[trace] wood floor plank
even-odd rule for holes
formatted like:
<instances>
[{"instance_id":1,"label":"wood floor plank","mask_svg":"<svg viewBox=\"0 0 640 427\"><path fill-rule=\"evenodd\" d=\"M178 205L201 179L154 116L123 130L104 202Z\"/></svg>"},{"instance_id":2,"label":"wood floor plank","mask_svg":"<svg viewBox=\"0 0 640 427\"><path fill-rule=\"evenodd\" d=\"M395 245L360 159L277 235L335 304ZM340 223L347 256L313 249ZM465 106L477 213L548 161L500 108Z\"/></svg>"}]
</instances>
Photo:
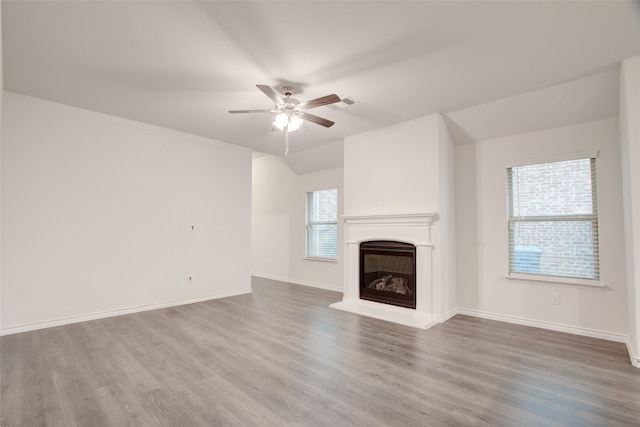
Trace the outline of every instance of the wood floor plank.
<instances>
[{"instance_id":1,"label":"wood floor plank","mask_svg":"<svg viewBox=\"0 0 640 427\"><path fill-rule=\"evenodd\" d=\"M0 365L2 384L0 399L0 426L26 426L384 426L409 425L432 426L640 426L640 370L631 366L624 344L464 316L455 317L426 331L330 309L328 305L341 299L339 293L255 278L251 294L0 337Z\"/></svg>"}]
</instances>

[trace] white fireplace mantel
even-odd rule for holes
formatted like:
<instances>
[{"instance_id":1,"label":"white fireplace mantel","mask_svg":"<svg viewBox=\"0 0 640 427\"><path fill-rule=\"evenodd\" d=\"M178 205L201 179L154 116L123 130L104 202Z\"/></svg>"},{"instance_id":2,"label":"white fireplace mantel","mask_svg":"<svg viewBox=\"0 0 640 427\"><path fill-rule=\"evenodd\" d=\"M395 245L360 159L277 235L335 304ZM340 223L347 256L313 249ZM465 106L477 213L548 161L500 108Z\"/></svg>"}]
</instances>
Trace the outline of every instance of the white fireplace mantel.
<instances>
[{"instance_id":1,"label":"white fireplace mantel","mask_svg":"<svg viewBox=\"0 0 640 427\"><path fill-rule=\"evenodd\" d=\"M372 215L346 215L342 217L345 223L344 297L342 301L331 305L331 307L345 311L420 328L426 329L437 323L438 313L434 313L434 299L440 295L439 289L434 289L431 232L431 227L438 217L436 212ZM408 243L416 245L416 310L360 299L359 290L359 243L372 240L387 240Z\"/></svg>"},{"instance_id":2,"label":"white fireplace mantel","mask_svg":"<svg viewBox=\"0 0 640 427\"><path fill-rule=\"evenodd\" d=\"M345 222L354 224L359 223L365 224L367 223L376 224L376 223L383 224L421 224L425 223L429 225L433 224L437 217L437 213L429 211L430 212L416 213L394 214L364 215L343 215L342 217Z\"/></svg>"}]
</instances>

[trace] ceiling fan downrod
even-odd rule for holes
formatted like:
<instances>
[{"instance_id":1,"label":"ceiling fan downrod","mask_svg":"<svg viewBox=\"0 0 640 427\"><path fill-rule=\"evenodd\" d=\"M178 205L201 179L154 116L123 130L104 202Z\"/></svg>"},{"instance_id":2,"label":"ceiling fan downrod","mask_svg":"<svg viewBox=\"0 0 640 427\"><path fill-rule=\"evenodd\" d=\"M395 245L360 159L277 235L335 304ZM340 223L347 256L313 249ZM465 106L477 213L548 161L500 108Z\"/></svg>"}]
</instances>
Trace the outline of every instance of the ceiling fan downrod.
<instances>
[{"instance_id":1,"label":"ceiling fan downrod","mask_svg":"<svg viewBox=\"0 0 640 427\"><path fill-rule=\"evenodd\" d=\"M286 125L284 129L285 137L285 156L288 156L289 148L289 136L288 125Z\"/></svg>"}]
</instances>

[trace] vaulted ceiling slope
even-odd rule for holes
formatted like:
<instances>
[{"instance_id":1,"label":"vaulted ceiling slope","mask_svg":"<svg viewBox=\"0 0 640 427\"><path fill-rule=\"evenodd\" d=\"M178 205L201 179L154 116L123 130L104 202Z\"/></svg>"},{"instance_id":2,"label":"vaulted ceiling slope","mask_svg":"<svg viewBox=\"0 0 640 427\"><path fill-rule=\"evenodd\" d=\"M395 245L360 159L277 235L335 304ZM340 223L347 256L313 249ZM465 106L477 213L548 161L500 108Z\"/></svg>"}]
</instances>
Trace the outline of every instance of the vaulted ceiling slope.
<instances>
[{"instance_id":1,"label":"vaulted ceiling slope","mask_svg":"<svg viewBox=\"0 0 640 427\"><path fill-rule=\"evenodd\" d=\"M270 109L274 104L254 86L262 83L278 89L286 83L296 87L295 97L303 101L332 93L357 100L355 105L338 104L314 108L314 113L336 122L330 129L309 122L291 136L291 154L337 142L350 135L437 112L444 113L457 144L512 132L562 125L568 121L590 120L617 114L617 70L622 59L640 54L640 1L409 1L272 2L106 1L2 1L4 86L7 90L237 144L266 153L283 155L283 134L271 131L270 115L253 114L229 115L228 109ZM556 85L565 89L550 90L551 98L536 96L536 91Z\"/></svg>"}]
</instances>

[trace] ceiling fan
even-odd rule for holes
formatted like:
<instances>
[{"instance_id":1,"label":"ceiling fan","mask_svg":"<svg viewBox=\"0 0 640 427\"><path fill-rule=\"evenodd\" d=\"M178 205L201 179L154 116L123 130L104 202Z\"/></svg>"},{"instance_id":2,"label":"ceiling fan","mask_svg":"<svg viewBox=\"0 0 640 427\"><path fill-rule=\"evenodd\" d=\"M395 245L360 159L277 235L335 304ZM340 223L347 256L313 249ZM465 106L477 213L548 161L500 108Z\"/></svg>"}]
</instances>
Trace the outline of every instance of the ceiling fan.
<instances>
[{"instance_id":1,"label":"ceiling fan","mask_svg":"<svg viewBox=\"0 0 640 427\"><path fill-rule=\"evenodd\" d=\"M302 125L305 120L328 128L335 124L333 121L305 112L309 109L331 104L342 101L336 94L333 94L310 100L305 102L301 102L291 97L294 90L294 86L282 86L284 98L279 95L274 89L266 85L255 85L276 104L274 109L242 110L229 110L229 113L235 114L242 113L277 113L273 124L276 128L285 132L285 155L288 155L288 134L298 129Z\"/></svg>"}]
</instances>

